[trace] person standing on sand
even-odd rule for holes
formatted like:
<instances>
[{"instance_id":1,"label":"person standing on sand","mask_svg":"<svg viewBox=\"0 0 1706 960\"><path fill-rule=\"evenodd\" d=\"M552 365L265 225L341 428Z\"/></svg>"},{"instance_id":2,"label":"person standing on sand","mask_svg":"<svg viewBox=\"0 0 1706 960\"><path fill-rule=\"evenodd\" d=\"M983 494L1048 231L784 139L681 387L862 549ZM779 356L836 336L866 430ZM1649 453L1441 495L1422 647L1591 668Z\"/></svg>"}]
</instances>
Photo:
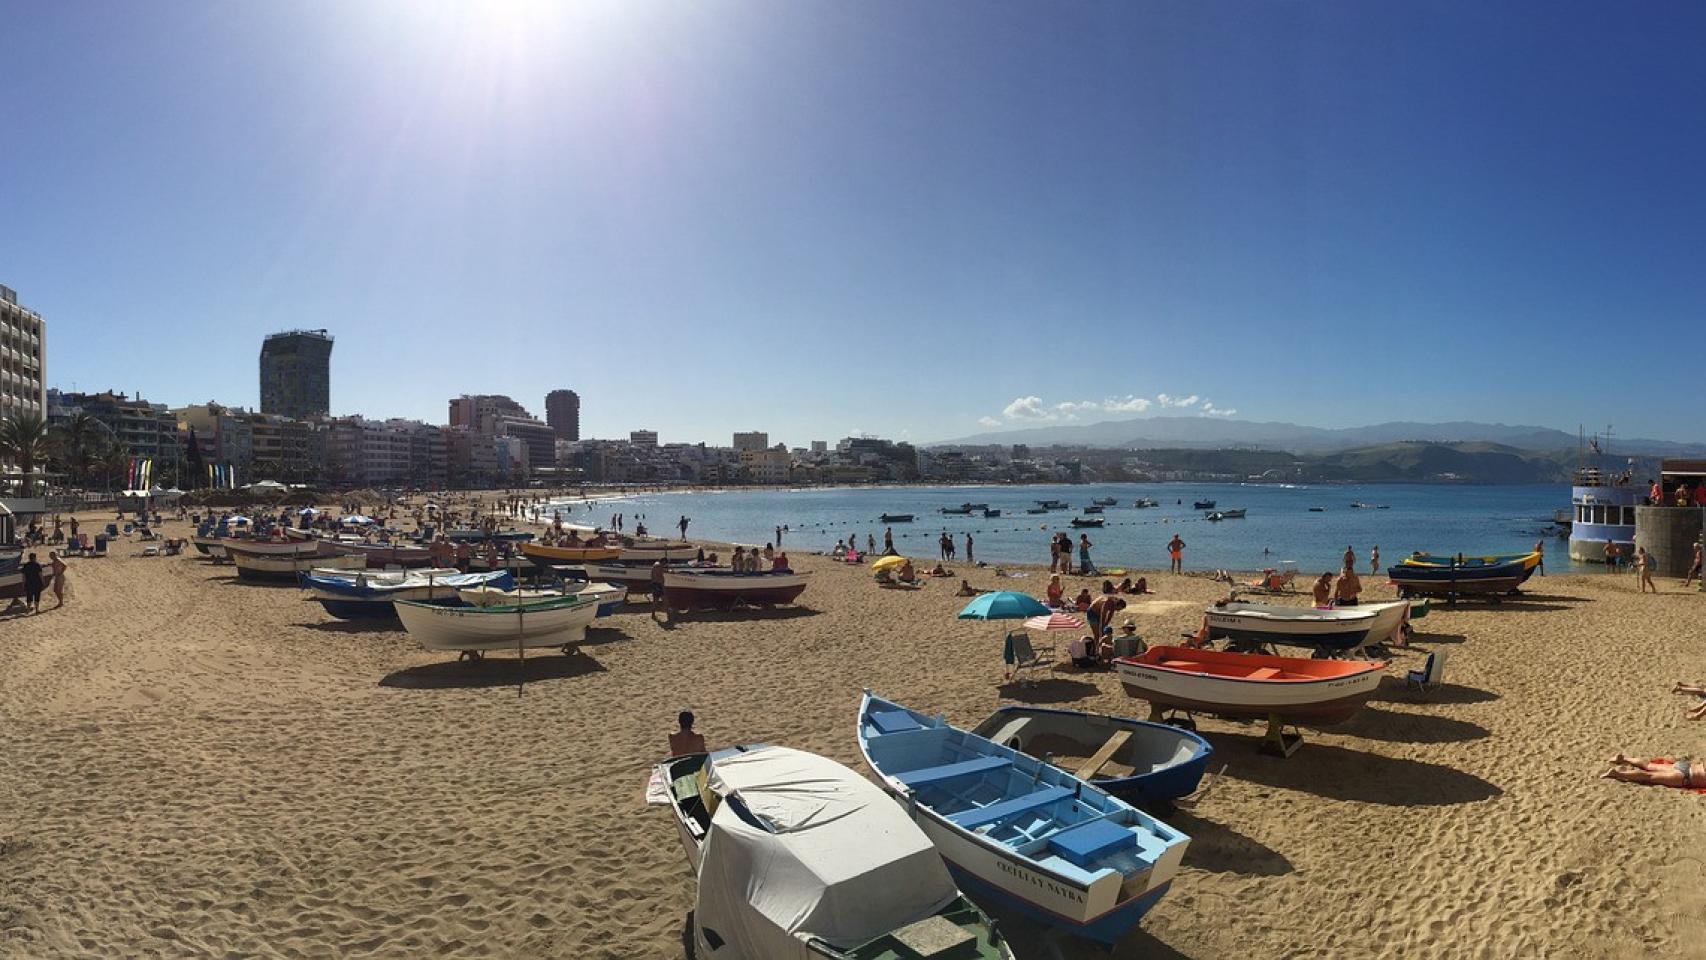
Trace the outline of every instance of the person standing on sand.
<instances>
[{"instance_id":1,"label":"person standing on sand","mask_svg":"<svg viewBox=\"0 0 1706 960\"><path fill-rule=\"evenodd\" d=\"M1637 547L1635 562L1635 567L1639 580L1639 592L1643 593L1648 592L1649 588L1656 594L1657 590L1652 578L1652 561L1644 546Z\"/></svg>"},{"instance_id":2,"label":"person standing on sand","mask_svg":"<svg viewBox=\"0 0 1706 960\"><path fill-rule=\"evenodd\" d=\"M1059 565L1060 557L1060 543L1058 537L1051 537L1050 544L1050 553L1051 559L1049 569L1051 573L1056 573Z\"/></svg>"},{"instance_id":3,"label":"person standing on sand","mask_svg":"<svg viewBox=\"0 0 1706 960\"><path fill-rule=\"evenodd\" d=\"M971 533L967 532L965 536L965 546L968 564L974 563L973 546L973 539ZM950 546L952 541L950 539Z\"/></svg>"},{"instance_id":4,"label":"person standing on sand","mask_svg":"<svg viewBox=\"0 0 1706 960\"><path fill-rule=\"evenodd\" d=\"M1343 557L1342 568L1347 569L1353 568L1355 565L1356 556L1351 545L1347 545L1347 547Z\"/></svg>"},{"instance_id":5,"label":"person standing on sand","mask_svg":"<svg viewBox=\"0 0 1706 960\"><path fill-rule=\"evenodd\" d=\"M56 608L64 606L65 592L67 586L65 577L68 566L64 562L58 551L52 551L49 558L52 572L51 587L56 599Z\"/></svg>"},{"instance_id":6,"label":"person standing on sand","mask_svg":"<svg viewBox=\"0 0 1706 960\"><path fill-rule=\"evenodd\" d=\"M658 618L659 613L663 610L664 584L667 567L664 559L661 557L654 562L650 572L650 581L652 597L652 606L651 615L655 622Z\"/></svg>"},{"instance_id":7,"label":"person standing on sand","mask_svg":"<svg viewBox=\"0 0 1706 960\"><path fill-rule=\"evenodd\" d=\"M1096 569L1092 563L1089 552L1092 544L1088 539L1087 534L1081 534L1078 547L1079 553L1079 574L1085 576L1096 576Z\"/></svg>"},{"instance_id":8,"label":"person standing on sand","mask_svg":"<svg viewBox=\"0 0 1706 960\"><path fill-rule=\"evenodd\" d=\"M897 555L893 543L892 527L885 528L884 547L884 556Z\"/></svg>"},{"instance_id":9,"label":"person standing on sand","mask_svg":"<svg viewBox=\"0 0 1706 960\"><path fill-rule=\"evenodd\" d=\"M1692 564L1683 584L1685 588L1697 577L1702 575L1703 547L1698 541L1694 546Z\"/></svg>"},{"instance_id":10,"label":"person standing on sand","mask_svg":"<svg viewBox=\"0 0 1706 960\"><path fill-rule=\"evenodd\" d=\"M44 587L42 566L37 559L36 554L32 552L20 567L25 595L24 599L27 611L34 613L39 612L40 599Z\"/></svg>"},{"instance_id":11,"label":"person standing on sand","mask_svg":"<svg viewBox=\"0 0 1706 960\"><path fill-rule=\"evenodd\" d=\"M1182 552L1186 544L1176 533L1167 545L1170 557L1170 572L1175 574L1182 573Z\"/></svg>"},{"instance_id":12,"label":"person standing on sand","mask_svg":"<svg viewBox=\"0 0 1706 960\"><path fill-rule=\"evenodd\" d=\"M1537 564L1537 572L1544 577L1544 537L1536 541L1534 551L1539 557Z\"/></svg>"},{"instance_id":13,"label":"person standing on sand","mask_svg":"<svg viewBox=\"0 0 1706 960\"><path fill-rule=\"evenodd\" d=\"M782 542L782 537L783 529L779 524L775 529L775 543L779 549Z\"/></svg>"},{"instance_id":14,"label":"person standing on sand","mask_svg":"<svg viewBox=\"0 0 1706 960\"><path fill-rule=\"evenodd\" d=\"M867 534L867 554L871 554L875 553L875 540L873 535Z\"/></svg>"},{"instance_id":15,"label":"person standing on sand","mask_svg":"<svg viewBox=\"0 0 1706 960\"><path fill-rule=\"evenodd\" d=\"M939 559L944 560L948 560L948 553L951 542L951 539L944 528L939 539Z\"/></svg>"},{"instance_id":16,"label":"person standing on sand","mask_svg":"<svg viewBox=\"0 0 1706 960\"><path fill-rule=\"evenodd\" d=\"M682 514L678 522L681 537L685 539L687 535L687 530L690 522L689 518Z\"/></svg>"},{"instance_id":17,"label":"person standing on sand","mask_svg":"<svg viewBox=\"0 0 1706 960\"><path fill-rule=\"evenodd\" d=\"M1380 557L1379 545L1375 544L1371 551L1371 556L1370 577L1377 576L1379 571Z\"/></svg>"}]
</instances>

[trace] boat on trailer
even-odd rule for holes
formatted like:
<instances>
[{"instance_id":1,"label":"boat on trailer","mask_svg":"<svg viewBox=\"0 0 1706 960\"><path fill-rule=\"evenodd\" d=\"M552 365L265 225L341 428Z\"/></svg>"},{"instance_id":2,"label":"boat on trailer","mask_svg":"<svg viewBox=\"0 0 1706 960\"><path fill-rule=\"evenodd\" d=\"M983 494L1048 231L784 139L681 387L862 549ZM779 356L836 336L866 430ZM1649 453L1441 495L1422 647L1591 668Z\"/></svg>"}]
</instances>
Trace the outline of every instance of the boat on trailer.
<instances>
[{"instance_id":1,"label":"boat on trailer","mask_svg":"<svg viewBox=\"0 0 1706 960\"><path fill-rule=\"evenodd\" d=\"M1096 786L1020 751L865 692L858 713L858 738L862 756L934 844L956 877L972 891L997 897L1042 922L1110 947L1130 931L1166 892L1181 863L1189 837Z\"/></svg>"},{"instance_id":2,"label":"boat on trailer","mask_svg":"<svg viewBox=\"0 0 1706 960\"><path fill-rule=\"evenodd\" d=\"M1000 708L970 732L1061 768L1130 803L1140 806L1163 804L1191 794L1198 787L1212 754L1212 747L1198 734L1172 725L1083 712L1009 704Z\"/></svg>"},{"instance_id":3,"label":"boat on trailer","mask_svg":"<svg viewBox=\"0 0 1706 960\"><path fill-rule=\"evenodd\" d=\"M994 923L960 892L930 840L881 789L851 769L817 755L778 746L754 745L671 758L655 766L648 782L647 803L669 806L689 865L697 881L697 898L691 917L692 955L740 960L902 960L907 957L946 960L1011 960L1012 954Z\"/></svg>"},{"instance_id":4,"label":"boat on trailer","mask_svg":"<svg viewBox=\"0 0 1706 960\"><path fill-rule=\"evenodd\" d=\"M1408 601L1321 609L1312 606L1233 600L1218 602L1205 608L1210 640L1228 639L1239 652L1269 644L1309 647L1328 652L1341 652L1355 649L1371 642L1385 642L1392 639L1408 607Z\"/></svg>"},{"instance_id":5,"label":"boat on trailer","mask_svg":"<svg viewBox=\"0 0 1706 960\"><path fill-rule=\"evenodd\" d=\"M459 651L463 659L480 659L485 652L556 647L568 655L585 637L586 626L595 619L598 604L595 597L568 595L538 600L482 607L438 605L413 601L398 601L394 605L406 631L427 650Z\"/></svg>"},{"instance_id":6,"label":"boat on trailer","mask_svg":"<svg viewBox=\"0 0 1706 960\"><path fill-rule=\"evenodd\" d=\"M1115 659L1116 672L1126 694L1151 703L1151 721L1163 722L1171 711L1198 712L1235 719L1268 719L1264 748L1288 757L1302 741L1300 735L1284 732L1284 724L1330 725L1350 719L1378 688L1386 665L1379 661L1294 658L1159 645L1137 656Z\"/></svg>"},{"instance_id":7,"label":"boat on trailer","mask_svg":"<svg viewBox=\"0 0 1706 960\"><path fill-rule=\"evenodd\" d=\"M1485 562L1477 558L1467 558L1464 562L1434 564L1398 563L1388 569L1388 576L1403 598L1418 596L1454 598L1461 596L1487 596L1496 599L1501 596L1515 594L1534 572L1538 565L1538 554L1530 554L1518 559L1506 560L1497 557L1491 558L1496 562Z\"/></svg>"},{"instance_id":8,"label":"boat on trailer","mask_svg":"<svg viewBox=\"0 0 1706 960\"><path fill-rule=\"evenodd\" d=\"M752 573L739 573L724 569L673 569L666 572L664 578L664 600L671 610L713 609L725 610L740 606L770 607L795 602L807 587L807 575L789 570Z\"/></svg>"}]
</instances>

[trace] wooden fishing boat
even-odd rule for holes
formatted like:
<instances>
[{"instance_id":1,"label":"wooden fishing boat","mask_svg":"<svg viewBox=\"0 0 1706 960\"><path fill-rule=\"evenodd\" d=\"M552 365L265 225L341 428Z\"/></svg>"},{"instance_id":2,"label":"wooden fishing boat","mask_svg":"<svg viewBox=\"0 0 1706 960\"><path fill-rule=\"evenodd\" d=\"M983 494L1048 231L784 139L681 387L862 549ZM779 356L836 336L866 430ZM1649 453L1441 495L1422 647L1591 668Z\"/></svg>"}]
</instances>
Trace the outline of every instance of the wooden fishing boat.
<instances>
[{"instance_id":1,"label":"wooden fishing boat","mask_svg":"<svg viewBox=\"0 0 1706 960\"><path fill-rule=\"evenodd\" d=\"M1095 505L1106 507L1107 506L1114 506L1118 502L1116 498L1109 497L1107 498L1094 498L1091 502Z\"/></svg>"},{"instance_id":2,"label":"wooden fishing boat","mask_svg":"<svg viewBox=\"0 0 1706 960\"><path fill-rule=\"evenodd\" d=\"M945 515L969 515L972 511L970 504L965 504L958 507L944 507L940 508L940 512Z\"/></svg>"},{"instance_id":3,"label":"wooden fishing boat","mask_svg":"<svg viewBox=\"0 0 1706 960\"><path fill-rule=\"evenodd\" d=\"M789 571L771 571L756 573L738 573L723 569L692 569L676 568L666 572L664 580L664 600L671 610L716 609L726 610L738 606L770 607L794 602L807 588L806 574Z\"/></svg>"},{"instance_id":4,"label":"wooden fishing boat","mask_svg":"<svg viewBox=\"0 0 1706 960\"><path fill-rule=\"evenodd\" d=\"M196 534L188 538L198 554L214 559L225 559L227 555L223 544L226 538L211 534Z\"/></svg>"},{"instance_id":5,"label":"wooden fishing boat","mask_svg":"<svg viewBox=\"0 0 1706 960\"><path fill-rule=\"evenodd\" d=\"M1171 725L1120 717L1020 705L1003 706L970 732L1052 764L1134 805L1159 804L1185 796L1196 790L1207 767L1213 748L1196 733Z\"/></svg>"},{"instance_id":6,"label":"wooden fishing boat","mask_svg":"<svg viewBox=\"0 0 1706 960\"><path fill-rule=\"evenodd\" d=\"M1201 510L1210 510L1214 508L1216 504L1216 500L1202 500L1193 502L1194 509Z\"/></svg>"},{"instance_id":7,"label":"wooden fishing boat","mask_svg":"<svg viewBox=\"0 0 1706 960\"><path fill-rule=\"evenodd\" d=\"M1101 527L1105 524L1105 519L1101 517L1075 517L1070 520L1069 525L1076 528L1094 528Z\"/></svg>"},{"instance_id":8,"label":"wooden fishing boat","mask_svg":"<svg viewBox=\"0 0 1706 960\"><path fill-rule=\"evenodd\" d=\"M694 543L678 540L648 539L636 539L624 543L616 561L621 563L650 565L660 559L670 562L692 561L697 555L700 548Z\"/></svg>"},{"instance_id":9,"label":"wooden fishing boat","mask_svg":"<svg viewBox=\"0 0 1706 960\"><path fill-rule=\"evenodd\" d=\"M395 567L410 568L428 567L432 561L432 554L429 548L423 546L388 543L375 543L356 542L345 545L350 549L360 553L366 557L368 567L375 569L383 569Z\"/></svg>"},{"instance_id":10,"label":"wooden fishing boat","mask_svg":"<svg viewBox=\"0 0 1706 960\"><path fill-rule=\"evenodd\" d=\"M241 554L253 557L283 557L314 556L319 554L325 541L290 537L282 538L237 538L228 537L220 539L220 544L226 547L228 555L234 556Z\"/></svg>"},{"instance_id":11,"label":"wooden fishing boat","mask_svg":"<svg viewBox=\"0 0 1706 960\"><path fill-rule=\"evenodd\" d=\"M914 514L893 514L885 513L880 515L879 521L883 523L909 523L914 521Z\"/></svg>"},{"instance_id":12,"label":"wooden fishing boat","mask_svg":"<svg viewBox=\"0 0 1706 960\"><path fill-rule=\"evenodd\" d=\"M566 591L557 587L534 588L480 584L458 589L456 595L462 604L475 607L505 606L564 597Z\"/></svg>"},{"instance_id":13,"label":"wooden fishing boat","mask_svg":"<svg viewBox=\"0 0 1706 960\"><path fill-rule=\"evenodd\" d=\"M507 572L463 574L453 568L430 568L391 573L369 573L365 570L344 570L317 568L300 575L300 583L330 616L346 620L393 618L397 616L393 602L400 600L433 603L458 602L458 590L489 585L500 589L513 585L513 579Z\"/></svg>"},{"instance_id":14,"label":"wooden fishing boat","mask_svg":"<svg viewBox=\"0 0 1706 960\"><path fill-rule=\"evenodd\" d=\"M992 895L1045 923L1110 946L1131 930L1165 893L1178 870L1189 840L1184 834L1097 787L1026 754L864 692L859 711L857 736L863 757L933 843L956 877L973 892Z\"/></svg>"},{"instance_id":15,"label":"wooden fishing boat","mask_svg":"<svg viewBox=\"0 0 1706 960\"><path fill-rule=\"evenodd\" d=\"M240 580L296 583L300 574L319 568L334 569L367 569L366 555L350 551L347 547L327 541L297 541L290 544L298 549L290 552L280 551L278 542L229 540L224 543L228 556L234 561ZM250 548L257 545L265 549L256 551Z\"/></svg>"},{"instance_id":16,"label":"wooden fishing boat","mask_svg":"<svg viewBox=\"0 0 1706 960\"><path fill-rule=\"evenodd\" d=\"M427 650L460 651L465 659L478 659L486 651L560 647L566 655L584 639L586 626L596 617L597 601L593 598L571 595L529 602L484 607L448 606L401 600L394 604L405 630Z\"/></svg>"},{"instance_id":17,"label":"wooden fishing boat","mask_svg":"<svg viewBox=\"0 0 1706 960\"><path fill-rule=\"evenodd\" d=\"M1207 713L1226 717L1252 719L1277 717L1286 722L1326 725L1342 722L1355 714L1378 687L1386 664L1376 661L1293 658L1158 645L1138 656L1115 659L1116 672L1127 694L1151 702L1156 720L1168 709Z\"/></svg>"},{"instance_id":18,"label":"wooden fishing boat","mask_svg":"<svg viewBox=\"0 0 1706 960\"><path fill-rule=\"evenodd\" d=\"M982 512L983 518L999 518L1002 514L1002 509L997 509L985 508Z\"/></svg>"},{"instance_id":19,"label":"wooden fishing boat","mask_svg":"<svg viewBox=\"0 0 1706 960\"><path fill-rule=\"evenodd\" d=\"M1533 574L1535 567L1529 566L1526 558L1500 563L1485 563L1474 561L1444 565L1399 563L1387 569L1389 578L1398 589L1400 597L1435 596L1450 598L1469 595L1496 596L1512 594Z\"/></svg>"},{"instance_id":20,"label":"wooden fishing boat","mask_svg":"<svg viewBox=\"0 0 1706 960\"><path fill-rule=\"evenodd\" d=\"M535 536L534 532L513 530L487 531L472 529L444 531L445 538L454 542L467 542L472 543L489 541L518 543L533 540Z\"/></svg>"},{"instance_id":21,"label":"wooden fishing boat","mask_svg":"<svg viewBox=\"0 0 1706 960\"><path fill-rule=\"evenodd\" d=\"M1369 642L1374 629L1385 621L1383 615L1389 608L1396 610L1397 604L1327 608L1234 600L1214 603L1205 609L1210 640L1228 639L1235 647L1250 648L1269 643L1308 647L1333 652L1352 650Z\"/></svg>"},{"instance_id":22,"label":"wooden fishing boat","mask_svg":"<svg viewBox=\"0 0 1706 960\"><path fill-rule=\"evenodd\" d=\"M672 758L654 767L647 786L647 803L669 806L698 889L691 921L694 956L754 960L896 960L931 957L941 960L1011 960L1012 955L993 922L960 892L930 840L901 808L861 774L825 758L786 747L755 745Z\"/></svg>"},{"instance_id":23,"label":"wooden fishing boat","mask_svg":"<svg viewBox=\"0 0 1706 960\"><path fill-rule=\"evenodd\" d=\"M540 569L546 569L561 564L609 561L617 560L623 550L616 546L573 546L563 545L549 546L535 542L519 544L519 552Z\"/></svg>"},{"instance_id":24,"label":"wooden fishing boat","mask_svg":"<svg viewBox=\"0 0 1706 960\"><path fill-rule=\"evenodd\" d=\"M1438 555L1425 552L1416 552L1404 558L1399 563L1412 566L1482 568L1490 566L1500 566L1520 562L1526 570L1533 570L1538 568L1542 558L1541 553L1531 551L1523 553L1486 555L1479 556L1460 554L1450 555Z\"/></svg>"},{"instance_id":25,"label":"wooden fishing boat","mask_svg":"<svg viewBox=\"0 0 1706 960\"><path fill-rule=\"evenodd\" d=\"M1093 504L1082 508L1082 513L1088 515L1102 514L1105 510L1102 506Z\"/></svg>"},{"instance_id":26,"label":"wooden fishing boat","mask_svg":"<svg viewBox=\"0 0 1706 960\"><path fill-rule=\"evenodd\" d=\"M1159 502L1151 498L1140 498L1134 502L1134 507L1141 509L1144 508L1152 508L1159 507Z\"/></svg>"}]
</instances>

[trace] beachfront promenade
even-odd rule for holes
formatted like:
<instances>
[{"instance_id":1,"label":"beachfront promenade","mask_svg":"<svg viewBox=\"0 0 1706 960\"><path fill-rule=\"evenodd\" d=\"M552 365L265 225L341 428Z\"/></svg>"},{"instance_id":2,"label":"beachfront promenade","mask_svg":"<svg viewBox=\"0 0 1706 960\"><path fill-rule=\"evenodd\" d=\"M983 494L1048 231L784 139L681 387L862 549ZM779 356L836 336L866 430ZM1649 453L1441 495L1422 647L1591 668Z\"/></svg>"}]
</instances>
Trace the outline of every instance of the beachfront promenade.
<instances>
[{"instance_id":1,"label":"beachfront promenade","mask_svg":"<svg viewBox=\"0 0 1706 960\"><path fill-rule=\"evenodd\" d=\"M640 802L649 764L662 757L676 711L692 708L712 746L761 741L801 747L857 767L853 714L864 686L968 726L1010 699L1144 717L1110 674L1061 669L1031 688L1003 687L999 625L955 620L957 577L912 593L875 589L866 570L793 554L813 579L801 607L764 614L694 614L659 625L638 605L593 627L581 657L529 655L524 674L501 656L476 666L422 651L401 632L332 621L293 588L238 585L231 568L191 557L141 557L122 539L106 559L71 560L74 600L64 609L0 623L0 956L676 957L695 890L667 815ZM1225 776L1198 806L1171 819L1193 839L1174 888L1115 957L1684 957L1701 937L1698 851L1706 835L1701 797L1594 778L1614 750L1698 754L1702 727L1684 722L1670 682L1706 674L1699 594L1662 580L1660 596L1639 596L1628 577L1550 576L1531 580L1521 601L1449 609L1437 602L1370 705L1343 727L1315 732L1290 760L1257 753L1261 726L1202 720ZM1222 584L1150 572L1155 593L1125 610L1153 643L1195 628ZM1397 681L1433 650L1452 651L1444 689L1418 697ZM1011 579L959 565L974 587L1042 592L1046 573ZM997 911L1020 956L1047 956L1038 927ZM1064 942L1065 957L1106 956L1085 944ZM1390 594L1370 578L1365 597Z\"/></svg>"}]
</instances>

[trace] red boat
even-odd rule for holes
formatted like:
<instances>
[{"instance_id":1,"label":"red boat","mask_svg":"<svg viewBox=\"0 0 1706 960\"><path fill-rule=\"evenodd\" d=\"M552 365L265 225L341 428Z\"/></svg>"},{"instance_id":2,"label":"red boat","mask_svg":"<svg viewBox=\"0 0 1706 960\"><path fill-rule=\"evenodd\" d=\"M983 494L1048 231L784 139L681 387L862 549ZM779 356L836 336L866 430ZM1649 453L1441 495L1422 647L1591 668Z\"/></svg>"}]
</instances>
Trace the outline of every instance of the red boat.
<instances>
[{"instance_id":1,"label":"red boat","mask_svg":"<svg viewBox=\"0 0 1706 960\"><path fill-rule=\"evenodd\" d=\"M1377 661L1295 658L1157 645L1139 656L1116 659L1115 664L1120 680L1128 695L1149 701L1158 711L1170 708L1236 718L1264 718L1320 725L1342 722L1359 710L1380 684L1386 664Z\"/></svg>"},{"instance_id":2,"label":"red boat","mask_svg":"<svg viewBox=\"0 0 1706 960\"><path fill-rule=\"evenodd\" d=\"M738 573L723 569L672 569L665 573L664 585L665 601L671 610L708 609L728 609L738 606L770 607L794 602L805 590L807 582L804 574L787 571Z\"/></svg>"}]
</instances>

